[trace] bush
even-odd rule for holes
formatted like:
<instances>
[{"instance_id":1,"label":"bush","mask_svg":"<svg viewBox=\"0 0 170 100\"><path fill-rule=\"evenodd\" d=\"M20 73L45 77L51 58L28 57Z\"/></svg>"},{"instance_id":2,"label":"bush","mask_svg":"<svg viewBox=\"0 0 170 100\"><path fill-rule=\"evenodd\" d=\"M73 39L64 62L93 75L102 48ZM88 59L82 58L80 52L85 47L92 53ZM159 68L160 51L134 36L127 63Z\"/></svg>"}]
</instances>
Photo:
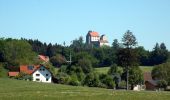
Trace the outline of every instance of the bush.
<instances>
[{"instance_id":1,"label":"bush","mask_svg":"<svg viewBox=\"0 0 170 100\"><path fill-rule=\"evenodd\" d=\"M59 73L56 75L55 75L57 83L64 84L68 84L70 80L70 76L65 73L59 72L61 73Z\"/></svg>"},{"instance_id":2,"label":"bush","mask_svg":"<svg viewBox=\"0 0 170 100\"><path fill-rule=\"evenodd\" d=\"M67 66L63 65L63 67L62 65L58 71L59 72L61 72L66 73L67 71Z\"/></svg>"},{"instance_id":3,"label":"bush","mask_svg":"<svg viewBox=\"0 0 170 100\"><path fill-rule=\"evenodd\" d=\"M80 59L78 62L78 67L79 65L82 69L84 73L89 73L93 71L92 65L90 60L83 58L85 59Z\"/></svg>"},{"instance_id":4,"label":"bush","mask_svg":"<svg viewBox=\"0 0 170 100\"><path fill-rule=\"evenodd\" d=\"M86 85L90 87L98 87L100 82L98 75L95 73L91 73L87 74L87 75L84 80L83 85Z\"/></svg>"},{"instance_id":5,"label":"bush","mask_svg":"<svg viewBox=\"0 0 170 100\"><path fill-rule=\"evenodd\" d=\"M124 80L119 83L119 88L125 89L126 87L126 80L125 82Z\"/></svg>"},{"instance_id":6,"label":"bush","mask_svg":"<svg viewBox=\"0 0 170 100\"><path fill-rule=\"evenodd\" d=\"M115 83L112 77L112 76L105 74L101 74L99 78L101 82L101 83L105 84L107 88L113 89L115 87Z\"/></svg>"},{"instance_id":7,"label":"bush","mask_svg":"<svg viewBox=\"0 0 170 100\"><path fill-rule=\"evenodd\" d=\"M65 64L66 62L65 56L64 58L62 55L58 54L57 55L50 58L50 62L54 65L52 66L61 67L61 65Z\"/></svg>"},{"instance_id":8,"label":"bush","mask_svg":"<svg viewBox=\"0 0 170 100\"><path fill-rule=\"evenodd\" d=\"M78 80L77 75L73 74L75 75L71 75L69 83L69 85L77 86L81 84L80 83Z\"/></svg>"},{"instance_id":9,"label":"bush","mask_svg":"<svg viewBox=\"0 0 170 100\"><path fill-rule=\"evenodd\" d=\"M32 79L32 75L27 74L22 72L20 72L19 75L18 75L14 78L21 80L27 80L32 81L33 77Z\"/></svg>"},{"instance_id":10,"label":"bush","mask_svg":"<svg viewBox=\"0 0 170 100\"><path fill-rule=\"evenodd\" d=\"M161 80L159 81L158 82L158 87L160 88L164 88L165 90L168 84L165 80Z\"/></svg>"},{"instance_id":11,"label":"bush","mask_svg":"<svg viewBox=\"0 0 170 100\"><path fill-rule=\"evenodd\" d=\"M7 75L7 71L0 63L0 77L9 77Z\"/></svg>"}]
</instances>

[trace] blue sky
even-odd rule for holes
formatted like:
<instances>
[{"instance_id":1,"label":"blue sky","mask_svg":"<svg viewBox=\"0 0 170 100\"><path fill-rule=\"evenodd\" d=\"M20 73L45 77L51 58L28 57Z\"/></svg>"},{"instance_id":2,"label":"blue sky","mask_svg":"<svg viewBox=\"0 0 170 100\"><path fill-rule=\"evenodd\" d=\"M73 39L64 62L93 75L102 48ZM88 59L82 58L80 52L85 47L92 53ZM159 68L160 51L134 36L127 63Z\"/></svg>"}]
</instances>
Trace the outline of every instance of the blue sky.
<instances>
[{"instance_id":1,"label":"blue sky","mask_svg":"<svg viewBox=\"0 0 170 100\"><path fill-rule=\"evenodd\" d=\"M0 0L0 37L5 37L20 38L22 37L27 38L38 39L43 42L52 43L57 43L61 44L65 41L68 46L72 40L80 36L84 36L84 41L88 30L98 31L101 34L105 34L108 38L111 45L113 39L118 39L120 42L123 35L127 30L131 30L136 37L138 41L138 45L143 46L147 49L152 50L157 41L159 43L164 42L170 51L170 0Z\"/></svg>"}]
</instances>

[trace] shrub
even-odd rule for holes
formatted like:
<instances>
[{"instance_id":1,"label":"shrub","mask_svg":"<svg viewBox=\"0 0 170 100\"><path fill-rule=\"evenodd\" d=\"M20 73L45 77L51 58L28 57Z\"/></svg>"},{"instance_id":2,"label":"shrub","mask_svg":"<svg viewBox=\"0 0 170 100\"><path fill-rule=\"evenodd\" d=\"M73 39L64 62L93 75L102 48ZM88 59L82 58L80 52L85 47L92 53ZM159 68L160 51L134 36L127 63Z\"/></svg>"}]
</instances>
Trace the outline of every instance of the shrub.
<instances>
[{"instance_id":1,"label":"shrub","mask_svg":"<svg viewBox=\"0 0 170 100\"><path fill-rule=\"evenodd\" d=\"M68 83L70 80L70 76L65 73L59 72L61 73L59 73L56 75L55 75L57 83L64 84L68 84Z\"/></svg>"},{"instance_id":2,"label":"shrub","mask_svg":"<svg viewBox=\"0 0 170 100\"><path fill-rule=\"evenodd\" d=\"M27 80L31 81L33 78L31 77L33 76L22 72L20 72L19 75L18 75L14 78L21 80Z\"/></svg>"},{"instance_id":3,"label":"shrub","mask_svg":"<svg viewBox=\"0 0 170 100\"><path fill-rule=\"evenodd\" d=\"M71 85L76 86L80 85L80 82L79 82L76 74L72 75L71 75L69 83Z\"/></svg>"},{"instance_id":4,"label":"shrub","mask_svg":"<svg viewBox=\"0 0 170 100\"><path fill-rule=\"evenodd\" d=\"M125 89L126 87L126 80L125 82L124 80L119 83L119 88Z\"/></svg>"},{"instance_id":5,"label":"shrub","mask_svg":"<svg viewBox=\"0 0 170 100\"><path fill-rule=\"evenodd\" d=\"M100 82L98 75L95 73L91 73L87 74L84 80L83 85L86 85L90 87L98 87Z\"/></svg>"},{"instance_id":6,"label":"shrub","mask_svg":"<svg viewBox=\"0 0 170 100\"><path fill-rule=\"evenodd\" d=\"M79 65L82 69L84 73L89 73L93 71L92 65L90 60L83 58L84 59L80 59L78 62L78 67Z\"/></svg>"},{"instance_id":7,"label":"shrub","mask_svg":"<svg viewBox=\"0 0 170 100\"><path fill-rule=\"evenodd\" d=\"M64 66L61 66L59 70L58 71L58 72L62 72L66 73L67 71L67 66L63 65Z\"/></svg>"},{"instance_id":8,"label":"shrub","mask_svg":"<svg viewBox=\"0 0 170 100\"><path fill-rule=\"evenodd\" d=\"M168 84L165 80L161 80L159 81L158 82L158 87L160 88L164 88L165 90Z\"/></svg>"},{"instance_id":9,"label":"shrub","mask_svg":"<svg viewBox=\"0 0 170 100\"><path fill-rule=\"evenodd\" d=\"M61 65L65 64L66 62L65 56L64 58L62 55L58 54L57 55L50 58L50 62L54 65L52 66L61 67Z\"/></svg>"},{"instance_id":10,"label":"shrub","mask_svg":"<svg viewBox=\"0 0 170 100\"><path fill-rule=\"evenodd\" d=\"M105 74L101 74L99 78L101 82L102 83L106 85L107 87L108 88L113 89L115 87L115 83L112 77L112 76Z\"/></svg>"}]
</instances>

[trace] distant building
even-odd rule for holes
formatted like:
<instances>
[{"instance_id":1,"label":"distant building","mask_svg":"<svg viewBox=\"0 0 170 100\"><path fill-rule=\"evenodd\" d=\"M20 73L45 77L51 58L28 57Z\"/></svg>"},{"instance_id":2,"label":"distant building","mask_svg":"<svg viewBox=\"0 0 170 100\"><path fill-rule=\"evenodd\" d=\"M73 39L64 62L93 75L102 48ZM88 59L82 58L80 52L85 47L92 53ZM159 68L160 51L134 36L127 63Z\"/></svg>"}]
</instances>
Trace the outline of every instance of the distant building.
<instances>
[{"instance_id":1,"label":"distant building","mask_svg":"<svg viewBox=\"0 0 170 100\"><path fill-rule=\"evenodd\" d=\"M44 63L49 62L49 57L47 56L42 55L38 55L38 59L41 61L46 62Z\"/></svg>"},{"instance_id":2,"label":"distant building","mask_svg":"<svg viewBox=\"0 0 170 100\"><path fill-rule=\"evenodd\" d=\"M20 74L18 73L25 73L32 76L33 80L33 81L40 82L51 83L52 81L52 75L50 71L47 69L49 68L47 68L43 65L21 65L20 67L20 71L18 72L10 72L8 73L9 77L14 77L18 75Z\"/></svg>"},{"instance_id":3,"label":"distant building","mask_svg":"<svg viewBox=\"0 0 170 100\"><path fill-rule=\"evenodd\" d=\"M100 37L99 33L94 31L88 31L87 35L86 36L86 44L91 45L96 47L100 47L105 45L108 46L109 46L109 43L106 36L104 35L103 35Z\"/></svg>"},{"instance_id":4,"label":"distant building","mask_svg":"<svg viewBox=\"0 0 170 100\"><path fill-rule=\"evenodd\" d=\"M104 35L103 35L100 37L99 44L100 47L104 45L109 46L109 43L106 36Z\"/></svg>"},{"instance_id":5,"label":"distant building","mask_svg":"<svg viewBox=\"0 0 170 100\"><path fill-rule=\"evenodd\" d=\"M152 79L151 72L144 72L144 77L145 89L148 90L158 90L158 80L154 80Z\"/></svg>"},{"instance_id":6,"label":"distant building","mask_svg":"<svg viewBox=\"0 0 170 100\"><path fill-rule=\"evenodd\" d=\"M8 72L8 76L10 77L14 77L20 74L18 73L20 72Z\"/></svg>"}]
</instances>

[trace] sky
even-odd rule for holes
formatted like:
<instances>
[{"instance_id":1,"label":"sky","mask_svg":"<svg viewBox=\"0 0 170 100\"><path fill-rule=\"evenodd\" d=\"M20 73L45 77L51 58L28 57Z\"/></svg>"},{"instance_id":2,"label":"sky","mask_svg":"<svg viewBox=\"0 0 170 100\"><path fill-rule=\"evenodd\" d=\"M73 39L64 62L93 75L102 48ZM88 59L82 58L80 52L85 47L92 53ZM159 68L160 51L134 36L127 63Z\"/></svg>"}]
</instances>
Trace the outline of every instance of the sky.
<instances>
[{"instance_id":1,"label":"sky","mask_svg":"<svg viewBox=\"0 0 170 100\"><path fill-rule=\"evenodd\" d=\"M0 37L11 38L15 38L20 39L21 37L29 39L37 39L43 42L51 43L55 44L56 43L61 44L65 41L68 46L71 42L71 41L83 35L84 41L86 35L89 30L99 32L100 35L105 34L108 38L110 45L114 39L118 39L120 43L124 33L128 30L132 31L135 36L136 36L139 46L143 46L147 50L152 50L156 43L160 43L164 42L168 49L170 50L170 0L0 0Z\"/></svg>"}]
</instances>

